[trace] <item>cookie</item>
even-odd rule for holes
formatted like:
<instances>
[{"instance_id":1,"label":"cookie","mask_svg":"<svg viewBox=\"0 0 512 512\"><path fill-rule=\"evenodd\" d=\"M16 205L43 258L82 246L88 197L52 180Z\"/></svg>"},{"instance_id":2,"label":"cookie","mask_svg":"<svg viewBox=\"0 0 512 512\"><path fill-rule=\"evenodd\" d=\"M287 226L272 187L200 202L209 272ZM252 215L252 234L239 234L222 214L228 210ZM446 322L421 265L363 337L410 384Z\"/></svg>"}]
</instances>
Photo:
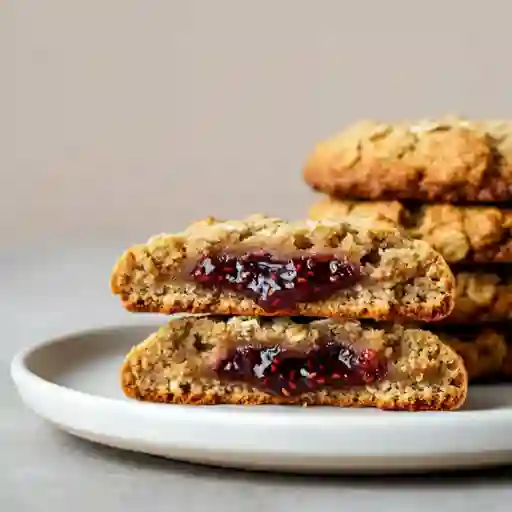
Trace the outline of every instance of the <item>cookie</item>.
<instances>
[{"instance_id":1,"label":"cookie","mask_svg":"<svg viewBox=\"0 0 512 512\"><path fill-rule=\"evenodd\" d=\"M355 320L328 319L295 321L289 318L189 316L174 319L129 352L121 368L121 385L126 396L145 401L200 405L236 404L327 405L342 407L375 407L392 410L450 410L459 408L465 400L467 392L467 374L461 357L432 333L399 325L367 325Z\"/></svg>"},{"instance_id":2,"label":"cookie","mask_svg":"<svg viewBox=\"0 0 512 512\"><path fill-rule=\"evenodd\" d=\"M396 228L359 218L336 221L299 221L291 223L262 215L254 215L240 221L224 221L210 218L194 223L181 233L155 236L148 243L128 248L116 263L111 276L111 288L129 311L169 313L202 313L277 316L301 315L324 317L354 317L386 320L401 318L434 321L444 318L452 311L454 300L454 277L444 259L426 243L412 239Z\"/></svg>"},{"instance_id":3,"label":"cookie","mask_svg":"<svg viewBox=\"0 0 512 512\"><path fill-rule=\"evenodd\" d=\"M426 241L442 254L448 263L473 262L482 263L499 262L512 262L512 210L489 206L459 206L447 204L429 204L410 208L397 201L366 202L362 201L340 200L326 196L310 208L309 215L312 219L338 218L342 219L347 215L373 218L382 223L386 219L392 225L396 224L406 231L412 237Z\"/></svg>"},{"instance_id":4,"label":"cookie","mask_svg":"<svg viewBox=\"0 0 512 512\"><path fill-rule=\"evenodd\" d=\"M483 328L476 327L466 328L458 326L448 330L435 330L434 332L442 342L452 347L463 359L470 383L486 380L498 380L502 378L507 362L507 357L509 350L507 343L508 334L506 328L498 326Z\"/></svg>"},{"instance_id":5,"label":"cookie","mask_svg":"<svg viewBox=\"0 0 512 512\"><path fill-rule=\"evenodd\" d=\"M499 273L467 272L456 272L456 296L454 309L451 314L442 322L459 323L503 322L512 320L512 278L510 274L504 271Z\"/></svg>"},{"instance_id":6,"label":"cookie","mask_svg":"<svg viewBox=\"0 0 512 512\"><path fill-rule=\"evenodd\" d=\"M303 172L305 181L314 189L343 198L382 199L410 199L426 201L458 202L473 201L512 201L512 121L472 121L462 118L448 116L442 119L411 122L384 123L377 121L364 121L356 123L337 135L317 145L308 159Z\"/></svg>"}]
</instances>

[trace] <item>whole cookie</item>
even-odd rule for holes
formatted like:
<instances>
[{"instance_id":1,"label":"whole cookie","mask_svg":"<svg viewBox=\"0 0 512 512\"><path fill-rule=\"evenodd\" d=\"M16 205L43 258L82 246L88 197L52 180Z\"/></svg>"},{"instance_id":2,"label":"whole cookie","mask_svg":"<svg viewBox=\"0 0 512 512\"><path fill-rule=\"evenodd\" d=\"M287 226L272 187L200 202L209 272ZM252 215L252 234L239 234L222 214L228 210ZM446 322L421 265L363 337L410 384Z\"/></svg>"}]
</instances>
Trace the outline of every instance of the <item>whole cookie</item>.
<instances>
[{"instance_id":1,"label":"whole cookie","mask_svg":"<svg viewBox=\"0 0 512 512\"><path fill-rule=\"evenodd\" d=\"M304 169L304 180L313 188L334 196L368 199L406 199L453 202L476 201L508 201L512 199L512 121L472 121L457 117L447 117L442 119L411 122L385 123L374 121L364 121L354 124L339 134L318 144L308 159Z\"/></svg>"}]
</instances>

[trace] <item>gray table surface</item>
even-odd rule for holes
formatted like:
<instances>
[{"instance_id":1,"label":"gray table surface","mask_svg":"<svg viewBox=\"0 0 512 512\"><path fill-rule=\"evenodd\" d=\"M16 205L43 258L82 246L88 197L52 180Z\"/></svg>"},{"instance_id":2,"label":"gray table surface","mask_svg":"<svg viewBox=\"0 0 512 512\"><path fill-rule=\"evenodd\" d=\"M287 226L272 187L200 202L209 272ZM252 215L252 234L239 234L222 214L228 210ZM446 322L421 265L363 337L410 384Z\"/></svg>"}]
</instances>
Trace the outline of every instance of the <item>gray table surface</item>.
<instances>
[{"instance_id":1,"label":"gray table surface","mask_svg":"<svg viewBox=\"0 0 512 512\"><path fill-rule=\"evenodd\" d=\"M22 405L10 380L9 362L16 351L41 339L83 328L132 322L134 317L123 311L108 290L108 276L116 249L88 250L54 254L44 251L32 260L27 253L0 253L0 299L3 330L3 344L0 358L0 510L8 512L37 511L75 511L107 510L111 512L197 510L250 512L254 510L335 511L405 510L508 511L512 502L512 468L459 473L416 476L359 477L353 476L301 476L252 473L203 467L120 451L76 439L50 426Z\"/></svg>"}]
</instances>

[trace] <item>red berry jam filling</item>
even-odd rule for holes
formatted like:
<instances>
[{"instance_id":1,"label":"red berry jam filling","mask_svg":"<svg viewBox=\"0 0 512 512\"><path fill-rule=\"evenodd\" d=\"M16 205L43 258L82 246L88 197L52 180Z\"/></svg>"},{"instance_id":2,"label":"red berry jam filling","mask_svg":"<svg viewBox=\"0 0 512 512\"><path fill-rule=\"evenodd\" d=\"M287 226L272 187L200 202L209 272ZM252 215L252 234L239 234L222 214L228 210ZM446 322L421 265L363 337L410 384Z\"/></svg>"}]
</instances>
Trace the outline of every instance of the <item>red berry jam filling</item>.
<instances>
[{"instance_id":1,"label":"red berry jam filling","mask_svg":"<svg viewBox=\"0 0 512 512\"><path fill-rule=\"evenodd\" d=\"M293 309L298 302L310 302L329 297L336 291L353 285L360 277L359 267L329 255L316 255L301 256L288 259L279 259L268 253L262 251L238 255L222 254L206 256L199 260L191 273L192 278L203 286L214 289L221 288L234 290L252 298L266 311L288 309Z\"/></svg>"},{"instance_id":2,"label":"red berry jam filling","mask_svg":"<svg viewBox=\"0 0 512 512\"><path fill-rule=\"evenodd\" d=\"M370 384L384 377L388 371L386 361L373 349L365 349L357 353L351 346L335 342L329 342L305 352L282 348L278 345L263 347L248 345L238 347L217 363L216 370L218 377L222 380L247 383L265 392L282 396L289 396L316 391L324 387L335 388L354 387Z\"/></svg>"}]
</instances>

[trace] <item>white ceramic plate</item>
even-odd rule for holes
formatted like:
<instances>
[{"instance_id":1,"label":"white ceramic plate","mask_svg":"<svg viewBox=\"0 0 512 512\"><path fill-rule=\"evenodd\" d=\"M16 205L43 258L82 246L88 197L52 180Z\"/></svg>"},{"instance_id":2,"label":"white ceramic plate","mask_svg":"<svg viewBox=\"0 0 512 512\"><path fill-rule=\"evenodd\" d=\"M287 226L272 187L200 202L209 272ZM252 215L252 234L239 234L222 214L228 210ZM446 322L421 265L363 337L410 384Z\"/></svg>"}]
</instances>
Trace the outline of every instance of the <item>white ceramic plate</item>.
<instances>
[{"instance_id":1,"label":"white ceramic plate","mask_svg":"<svg viewBox=\"0 0 512 512\"><path fill-rule=\"evenodd\" d=\"M42 343L17 355L12 363L11 372L22 399L32 409L58 427L80 437L112 446L178 459L216 465L268 470L365 472L418 471L512 463L512 385L473 387L466 406L458 412L387 412L370 409L346 409L311 407L245 406L186 406L142 403L124 398L118 383L119 367L129 348L147 336L156 327L147 325L118 327L83 332Z\"/></svg>"}]
</instances>

